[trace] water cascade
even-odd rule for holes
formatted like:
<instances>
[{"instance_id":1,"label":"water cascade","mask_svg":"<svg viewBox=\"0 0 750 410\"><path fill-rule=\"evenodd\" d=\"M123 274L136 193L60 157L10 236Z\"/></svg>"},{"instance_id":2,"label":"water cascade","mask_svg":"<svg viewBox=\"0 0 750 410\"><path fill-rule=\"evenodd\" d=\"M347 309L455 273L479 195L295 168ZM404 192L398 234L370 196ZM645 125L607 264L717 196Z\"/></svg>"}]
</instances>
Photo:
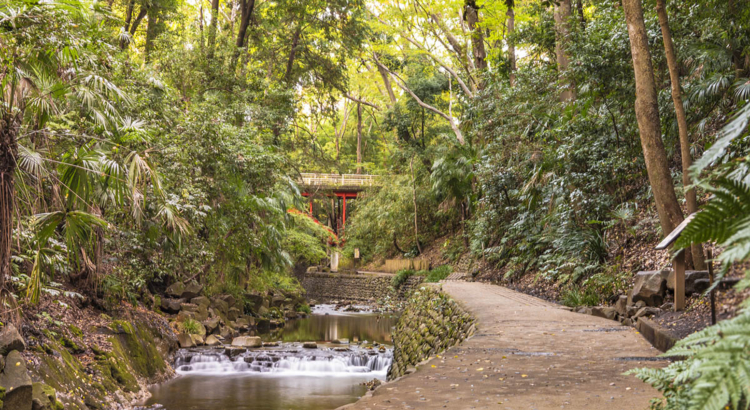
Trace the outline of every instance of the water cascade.
<instances>
[{"instance_id":1,"label":"water cascade","mask_svg":"<svg viewBox=\"0 0 750 410\"><path fill-rule=\"evenodd\" d=\"M226 375L246 373L257 373L272 376L348 376L353 374L370 374L374 377L384 377L392 361L392 351L388 349L369 349L353 346L346 348L331 348L305 349L293 344L285 345L276 349L251 350L224 348L200 349L189 349L178 351L175 363L177 373L183 375Z\"/></svg>"}]
</instances>

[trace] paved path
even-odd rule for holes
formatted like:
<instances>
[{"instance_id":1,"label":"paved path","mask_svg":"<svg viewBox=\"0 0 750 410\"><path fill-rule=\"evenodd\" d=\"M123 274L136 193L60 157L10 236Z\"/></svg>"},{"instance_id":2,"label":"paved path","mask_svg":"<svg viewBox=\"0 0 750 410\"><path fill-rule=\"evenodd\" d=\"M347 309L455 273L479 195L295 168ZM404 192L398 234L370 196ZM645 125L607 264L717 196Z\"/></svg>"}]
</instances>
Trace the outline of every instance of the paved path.
<instances>
[{"instance_id":1,"label":"paved path","mask_svg":"<svg viewBox=\"0 0 750 410\"><path fill-rule=\"evenodd\" d=\"M622 376L623 372L635 367L662 364L648 360L659 353L631 327L624 327L613 321L571 312L542 300L501 287L487 284L463 282L446 282L442 288L473 313L479 322L475 336L418 368L417 372L385 385L347 409L366 410L393 409L557 409L628 410L647 409L650 398L657 396L657 392L633 376Z\"/></svg>"}]
</instances>

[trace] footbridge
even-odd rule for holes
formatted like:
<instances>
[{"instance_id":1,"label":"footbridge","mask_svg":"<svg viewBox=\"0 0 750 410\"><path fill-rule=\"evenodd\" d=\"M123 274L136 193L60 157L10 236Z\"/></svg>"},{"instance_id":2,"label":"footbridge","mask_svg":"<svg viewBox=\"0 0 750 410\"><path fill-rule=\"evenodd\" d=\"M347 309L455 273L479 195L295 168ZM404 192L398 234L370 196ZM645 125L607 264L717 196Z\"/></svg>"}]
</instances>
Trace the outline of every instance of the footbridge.
<instances>
[{"instance_id":1,"label":"footbridge","mask_svg":"<svg viewBox=\"0 0 750 410\"><path fill-rule=\"evenodd\" d=\"M323 221L332 229L334 233L340 236L346 223L347 199L351 200L356 198L361 191L381 185L381 176L377 175L357 174L300 173L299 184L302 190L302 195L309 198L309 215L318 220ZM325 218L320 216L325 213Z\"/></svg>"}]
</instances>

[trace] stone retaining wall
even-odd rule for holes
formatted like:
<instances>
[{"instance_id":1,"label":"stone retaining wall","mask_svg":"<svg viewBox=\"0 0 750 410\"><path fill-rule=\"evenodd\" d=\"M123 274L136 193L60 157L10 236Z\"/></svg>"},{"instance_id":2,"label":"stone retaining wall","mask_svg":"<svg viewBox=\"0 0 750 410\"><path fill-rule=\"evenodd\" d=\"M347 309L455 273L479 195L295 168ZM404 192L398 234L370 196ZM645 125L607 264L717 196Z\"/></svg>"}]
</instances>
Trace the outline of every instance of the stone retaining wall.
<instances>
[{"instance_id":1,"label":"stone retaining wall","mask_svg":"<svg viewBox=\"0 0 750 410\"><path fill-rule=\"evenodd\" d=\"M430 357L458 344L475 332L475 319L457 303L446 294L441 291L439 287L425 284L414 291L409 299L392 335L394 343L394 356L393 363L388 373L388 380L392 380L406 374L408 369Z\"/></svg>"},{"instance_id":2,"label":"stone retaining wall","mask_svg":"<svg viewBox=\"0 0 750 410\"><path fill-rule=\"evenodd\" d=\"M307 291L306 297L320 302L331 300L363 302L376 301L388 297L401 300L408 296L425 278L418 276L412 276L395 292L391 285L392 275L364 274L313 273L307 273L299 279L303 287Z\"/></svg>"}]
</instances>

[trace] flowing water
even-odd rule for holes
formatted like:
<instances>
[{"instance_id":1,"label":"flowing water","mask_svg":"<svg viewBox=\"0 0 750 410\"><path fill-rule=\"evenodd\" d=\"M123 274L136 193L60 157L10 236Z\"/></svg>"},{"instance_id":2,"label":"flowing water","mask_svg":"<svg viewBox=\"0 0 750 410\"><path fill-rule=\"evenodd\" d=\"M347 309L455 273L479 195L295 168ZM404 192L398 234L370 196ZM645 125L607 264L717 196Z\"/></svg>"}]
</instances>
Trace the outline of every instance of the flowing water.
<instances>
[{"instance_id":1,"label":"flowing water","mask_svg":"<svg viewBox=\"0 0 750 410\"><path fill-rule=\"evenodd\" d=\"M183 349L178 352L174 366L179 377L151 389L152 396L145 405L159 404L170 410L329 410L354 401L366 392L366 388L360 384L376 378L384 380L392 359L390 332L396 321L395 317L366 313L339 313L327 306L319 306L308 318L291 321L281 330L261 335L264 341L281 341L279 347L267 347L240 352L224 348ZM368 348L370 344L331 344L335 339L344 339L383 343L385 348ZM317 341L318 349L306 349L301 346L303 341Z\"/></svg>"}]
</instances>

